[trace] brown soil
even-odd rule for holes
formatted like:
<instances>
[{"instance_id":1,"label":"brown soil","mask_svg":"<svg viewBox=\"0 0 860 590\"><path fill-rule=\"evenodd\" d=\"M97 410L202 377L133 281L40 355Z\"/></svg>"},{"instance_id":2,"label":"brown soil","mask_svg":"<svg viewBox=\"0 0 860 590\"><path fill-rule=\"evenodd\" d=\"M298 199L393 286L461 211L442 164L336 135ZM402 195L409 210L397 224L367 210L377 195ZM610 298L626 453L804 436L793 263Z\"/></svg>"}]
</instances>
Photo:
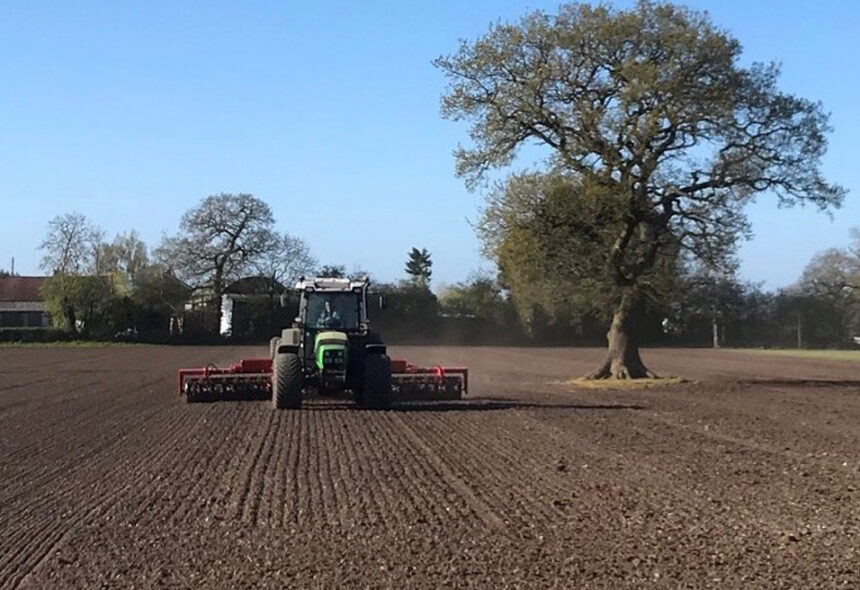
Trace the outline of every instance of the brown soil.
<instances>
[{"instance_id":1,"label":"brown soil","mask_svg":"<svg viewBox=\"0 0 860 590\"><path fill-rule=\"evenodd\" d=\"M578 389L564 382L593 368L603 356L597 349L439 348L404 347L393 351L417 363L466 364L472 369L471 398L460 402L404 403L390 412L361 412L342 400L313 399L300 411L275 412L263 401L186 405L175 393L175 368L260 355L262 348L0 348L0 588L196 587L203 588L468 587L581 588L804 588L860 586L860 369L857 364L702 350L644 350L643 361L658 374L683 376L696 382L644 389Z\"/></svg>"}]
</instances>

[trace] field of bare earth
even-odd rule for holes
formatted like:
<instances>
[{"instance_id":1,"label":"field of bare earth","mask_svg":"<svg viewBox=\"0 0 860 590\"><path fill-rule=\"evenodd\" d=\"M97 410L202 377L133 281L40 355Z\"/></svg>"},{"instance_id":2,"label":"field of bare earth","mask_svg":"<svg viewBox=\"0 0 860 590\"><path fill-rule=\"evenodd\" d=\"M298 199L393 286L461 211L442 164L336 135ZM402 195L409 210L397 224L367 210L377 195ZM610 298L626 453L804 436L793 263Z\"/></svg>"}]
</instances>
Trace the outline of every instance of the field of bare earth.
<instances>
[{"instance_id":1,"label":"field of bare earth","mask_svg":"<svg viewBox=\"0 0 860 590\"><path fill-rule=\"evenodd\" d=\"M689 380L646 388L592 389L568 381L595 366L603 353L596 349L393 347L393 355L421 364L447 363L471 367L471 395L459 402L404 402L387 412L360 411L345 399L308 399L301 410L274 412L265 400L187 404L176 393L176 368L266 354L261 347L0 347L0 588L412 588L680 588L858 588L860 578L860 362L725 351L657 349L643 351L643 359L655 372Z\"/></svg>"}]
</instances>

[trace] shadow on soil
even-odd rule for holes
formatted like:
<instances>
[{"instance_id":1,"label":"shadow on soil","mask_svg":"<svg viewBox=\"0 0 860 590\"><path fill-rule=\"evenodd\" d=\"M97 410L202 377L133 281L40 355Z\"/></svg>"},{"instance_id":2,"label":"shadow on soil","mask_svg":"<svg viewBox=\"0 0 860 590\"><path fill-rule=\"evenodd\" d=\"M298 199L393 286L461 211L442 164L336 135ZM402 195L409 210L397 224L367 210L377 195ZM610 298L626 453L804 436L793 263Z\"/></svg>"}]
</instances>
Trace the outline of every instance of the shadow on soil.
<instances>
[{"instance_id":1,"label":"shadow on soil","mask_svg":"<svg viewBox=\"0 0 860 590\"><path fill-rule=\"evenodd\" d=\"M647 406L636 404L621 404L557 403L545 403L489 398L474 398L455 400L436 400L438 401L405 399L394 401L390 410L394 412L470 412L497 411L521 409L554 409L607 411L612 410L638 410L647 409ZM302 410L314 411L358 410L357 404L344 398L312 396L304 401ZM192 403L241 402L254 402L269 401L269 395L219 395L196 400Z\"/></svg>"}]
</instances>

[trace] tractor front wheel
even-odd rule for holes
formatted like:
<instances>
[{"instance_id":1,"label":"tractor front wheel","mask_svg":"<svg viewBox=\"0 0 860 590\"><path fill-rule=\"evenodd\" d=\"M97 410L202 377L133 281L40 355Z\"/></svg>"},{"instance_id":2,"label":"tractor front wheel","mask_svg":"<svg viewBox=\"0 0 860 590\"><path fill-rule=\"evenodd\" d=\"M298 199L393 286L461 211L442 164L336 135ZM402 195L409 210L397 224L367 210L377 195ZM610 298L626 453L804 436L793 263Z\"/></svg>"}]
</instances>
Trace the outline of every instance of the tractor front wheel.
<instances>
[{"instance_id":1,"label":"tractor front wheel","mask_svg":"<svg viewBox=\"0 0 860 590\"><path fill-rule=\"evenodd\" d=\"M301 407L302 397L303 376L301 362L297 353L278 353L274 355L272 385L272 404L275 409L297 409Z\"/></svg>"},{"instance_id":2,"label":"tractor front wheel","mask_svg":"<svg viewBox=\"0 0 860 590\"><path fill-rule=\"evenodd\" d=\"M388 409L391 404L391 362L389 356L382 354L368 354L365 359L362 391L357 401L361 407L368 409Z\"/></svg>"}]
</instances>

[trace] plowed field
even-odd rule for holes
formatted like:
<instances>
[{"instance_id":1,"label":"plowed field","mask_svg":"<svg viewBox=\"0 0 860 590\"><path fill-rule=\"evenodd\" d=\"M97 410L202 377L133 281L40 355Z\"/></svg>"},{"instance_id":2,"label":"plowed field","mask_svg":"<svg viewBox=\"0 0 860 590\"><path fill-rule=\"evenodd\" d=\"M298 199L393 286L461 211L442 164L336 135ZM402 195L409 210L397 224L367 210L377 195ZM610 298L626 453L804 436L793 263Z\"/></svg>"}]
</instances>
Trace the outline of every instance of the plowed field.
<instances>
[{"instance_id":1,"label":"plowed field","mask_svg":"<svg viewBox=\"0 0 860 590\"><path fill-rule=\"evenodd\" d=\"M142 347L0 349L0 588L335 588L339 587L706 588L856 588L860 586L860 371L857 363L758 356L729 351L647 350L643 359L660 374L684 376L693 382L647 389L601 390L575 388L563 382L593 367L602 353L587 349L399 348L393 353L419 363L466 364L473 372L471 396L462 402L404 403L391 412L364 412L339 399L310 399L302 410L275 412L262 400L186 405L175 393L175 368L260 355L264 348Z\"/></svg>"}]
</instances>

